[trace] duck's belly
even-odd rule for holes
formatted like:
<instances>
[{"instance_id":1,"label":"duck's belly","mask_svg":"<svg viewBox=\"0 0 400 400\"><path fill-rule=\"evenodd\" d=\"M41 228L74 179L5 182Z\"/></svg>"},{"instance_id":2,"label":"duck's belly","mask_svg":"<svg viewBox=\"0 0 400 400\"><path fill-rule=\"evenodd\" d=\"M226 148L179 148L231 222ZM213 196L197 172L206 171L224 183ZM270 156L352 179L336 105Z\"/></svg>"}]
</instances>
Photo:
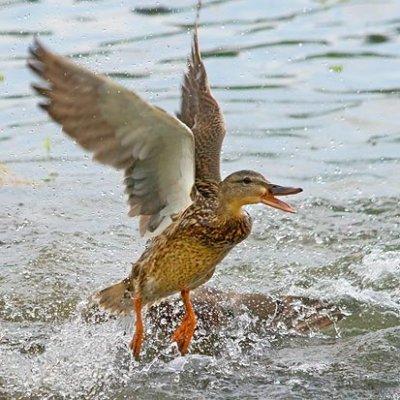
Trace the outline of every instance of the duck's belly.
<instances>
[{"instance_id":1,"label":"duck's belly","mask_svg":"<svg viewBox=\"0 0 400 400\"><path fill-rule=\"evenodd\" d=\"M184 289L192 290L208 281L212 277L216 266L225 256L229 252L230 248L223 248L209 247L197 242L185 240L186 241L175 241L161 254L153 261L147 270L141 284L141 297L145 303L153 303Z\"/></svg>"}]
</instances>

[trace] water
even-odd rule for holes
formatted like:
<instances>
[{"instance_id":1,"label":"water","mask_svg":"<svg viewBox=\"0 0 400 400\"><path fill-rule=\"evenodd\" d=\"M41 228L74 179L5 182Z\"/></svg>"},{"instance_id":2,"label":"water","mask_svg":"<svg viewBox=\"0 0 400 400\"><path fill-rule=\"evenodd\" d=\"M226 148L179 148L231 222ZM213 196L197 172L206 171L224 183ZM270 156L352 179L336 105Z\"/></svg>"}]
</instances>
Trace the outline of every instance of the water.
<instances>
[{"instance_id":1,"label":"water","mask_svg":"<svg viewBox=\"0 0 400 400\"><path fill-rule=\"evenodd\" d=\"M250 208L255 220L252 237L235 249L221 265L209 285L223 290L298 295L327 300L343 307L351 314L333 330L307 336L255 331L246 312L215 332L215 349L205 349L197 338L189 355L181 358L167 338L156 338L149 324L142 362L133 362L127 348L130 319L98 321L83 317L91 292L123 277L142 249L135 222L127 218L119 173L95 164L38 110L29 83L34 79L25 66L26 53L35 31L48 46L97 71L105 73L172 113L178 109L180 84L190 44L189 26L195 17L192 3L178 0L171 11L162 8L154 13L155 2L1 1L0 56L0 157L2 173L0 224L0 399L182 399L187 398L400 399L400 303L399 174L400 134L399 106L400 6L399 1L272 1L263 6L260 1L207 1L201 15L200 43L214 92L224 110L229 133L224 143L223 174L251 166L278 184L302 186L304 193L290 199L300 212L294 216L261 207ZM13 175L4 178L4 167Z\"/></svg>"}]
</instances>

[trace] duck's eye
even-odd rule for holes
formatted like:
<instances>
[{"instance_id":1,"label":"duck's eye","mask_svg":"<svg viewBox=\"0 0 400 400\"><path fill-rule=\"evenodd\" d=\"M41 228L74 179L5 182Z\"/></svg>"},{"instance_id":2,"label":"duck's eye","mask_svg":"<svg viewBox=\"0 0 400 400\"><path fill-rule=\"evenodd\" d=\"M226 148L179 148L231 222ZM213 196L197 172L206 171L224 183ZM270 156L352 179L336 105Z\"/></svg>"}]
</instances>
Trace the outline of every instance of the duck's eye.
<instances>
[{"instance_id":1,"label":"duck's eye","mask_svg":"<svg viewBox=\"0 0 400 400\"><path fill-rule=\"evenodd\" d=\"M242 182L245 184L250 184L252 182L251 178L247 177L243 178Z\"/></svg>"}]
</instances>

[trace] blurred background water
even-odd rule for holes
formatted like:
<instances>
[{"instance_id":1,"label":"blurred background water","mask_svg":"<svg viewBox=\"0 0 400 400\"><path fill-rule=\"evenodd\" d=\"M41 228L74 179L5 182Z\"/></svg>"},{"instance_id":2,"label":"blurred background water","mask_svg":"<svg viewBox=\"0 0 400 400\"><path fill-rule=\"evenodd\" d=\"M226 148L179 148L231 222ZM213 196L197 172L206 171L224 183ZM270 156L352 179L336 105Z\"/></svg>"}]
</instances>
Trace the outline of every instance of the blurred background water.
<instances>
[{"instance_id":1,"label":"blurred background water","mask_svg":"<svg viewBox=\"0 0 400 400\"><path fill-rule=\"evenodd\" d=\"M0 166L17 178L0 187L0 399L208 399L213 398L352 399L400 399L400 238L399 232L400 85L400 2L395 0L294 0L290 1L220 0L205 2L201 15L200 42L213 91L225 113L228 132L223 149L223 175L238 169L254 168L277 184L301 186L305 193L290 199L299 212L292 216L261 207L250 208L255 220L252 236L222 262L210 284L222 290L298 295L327 300L344 307L352 314L333 331L307 336L252 334L245 315L219 331L219 352L202 351L201 346L186 357L178 357L173 345L149 337L141 364L131 360L127 347L130 321L110 320L96 324L81 317L92 292L123 277L144 246L134 221L127 218L120 173L96 164L36 107L38 101L28 86L34 78L25 66L27 50L35 33L52 49L141 93L145 98L173 113L178 110L182 76L190 46L194 7L193 2L118 1L0 0Z\"/></svg>"}]
</instances>

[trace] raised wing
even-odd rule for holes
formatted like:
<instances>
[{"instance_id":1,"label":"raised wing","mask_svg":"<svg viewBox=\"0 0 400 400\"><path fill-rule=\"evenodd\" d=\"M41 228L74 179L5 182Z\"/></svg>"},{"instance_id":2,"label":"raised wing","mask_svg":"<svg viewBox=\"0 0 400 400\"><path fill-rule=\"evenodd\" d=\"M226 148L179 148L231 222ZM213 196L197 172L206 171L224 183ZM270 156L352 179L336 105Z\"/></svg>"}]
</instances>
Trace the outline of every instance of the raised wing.
<instances>
[{"instance_id":1,"label":"raised wing","mask_svg":"<svg viewBox=\"0 0 400 400\"><path fill-rule=\"evenodd\" d=\"M97 75L46 49L36 40L32 48L28 64L34 72L46 81L46 86L32 85L36 92L48 100L40 105L56 121L62 125L64 131L86 149L94 153L93 159L125 171L125 191L128 196L129 216L140 216L140 234L156 234L170 222L169 216L182 210L191 204L190 194L194 181L194 140L190 129L174 117L162 110L149 104L136 94L114 83L106 77Z\"/></svg>"},{"instance_id":2,"label":"raised wing","mask_svg":"<svg viewBox=\"0 0 400 400\"><path fill-rule=\"evenodd\" d=\"M192 130L195 140L195 153L196 179L211 179L219 182L221 180L220 169L220 157L222 144L225 133L224 118L219 106L212 94L208 81L206 70L202 60L198 42L197 25L197 21L194 31L192 50L182 87L181 108L178 118L188 126Z\"/></svg>"}]
</instances>

